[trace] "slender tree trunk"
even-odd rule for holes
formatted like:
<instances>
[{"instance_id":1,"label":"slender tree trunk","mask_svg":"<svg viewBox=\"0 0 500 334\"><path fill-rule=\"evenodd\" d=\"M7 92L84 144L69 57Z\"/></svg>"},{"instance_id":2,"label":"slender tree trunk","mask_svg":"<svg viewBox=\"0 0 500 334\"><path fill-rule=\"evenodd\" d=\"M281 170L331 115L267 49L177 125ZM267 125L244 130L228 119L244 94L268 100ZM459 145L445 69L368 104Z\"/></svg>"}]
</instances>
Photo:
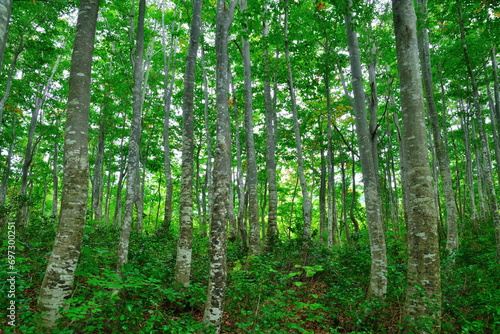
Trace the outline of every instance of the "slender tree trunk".
<instances>
[{"instance_id":1,"label":"slender tree trunk","mask_svg":"<svg viewBox=\"0 0 500 334\"><path fill-rule=\"evenodd\" d=\"M327 167L326 165L327 163L323 147L320 147L320 189L319 193L320 221L320 240L322 244L326 243L328 239L327 212ZM319 125L320 129L320 136L319 140L321 144L324 142L322 126L323 126L321 120Z\"/></svg>"},{"instance_id":2,"label":"slender tree trunk","mask_svg":"<svg viewBox=\"0 0 500 334\"><path fill-rule=\"evenodd\" d=\"M248 246L248 240L246 223L245 218L245 210L247 206L247 197L245 194L245 190L247 186L243 179L243 168L240 138L240 124L237 100L236 101L233 79L232 75L230 73L230 92L232 96L231 101L233 105L235 134L234 139L235 144L237 165L236 170L236 182L238 189L238 202L237 227L239 236L245 246ZM236 239L236 229L232 226L230 226L230 239Z\"/></svg>"},{"instance_id":3,"label":"slender tree trunk","mask_svg":"<svg viewBox=\"0 0 500 334\"><path fill-rule=\"evenodd\" d=\"M92 178L92 201L91 199L93 218L98 222L102 222L102 209L104 173L104 138L105 134L104 125L104 120L102 118L99 126L98 143L94 170L94 174ZM107 111L103 107L103 112Z\"/></svg>"},{"instance_id":4,"label":"slender tree trunk","mask_svg":"<svg viewBox=\"0 0 500 334\"><path fill-rule=\"evenodd\" d=\"M53 191L52 206L51 210L53 218L57 218L58 214L58 205L59 199L58 201L59 185L58 168L59 160L59 145L57 141L58 140L56 137L54 147L53 166L52 171L53 187Z\"/></svg>"},{"instance_id":5,"label":"slender tree trunk","mask_svg":"<svg viewBox=\"0 0 500 334\"><path fill-rule=\"evenodd\" d=\"M469 122L464 119L464 117L460 117L461 127L463 131L464 137L465 156L466 164L466 175L468 190L469 199L470 205L470 209L471 219L474 224L476 224L478 220L478 216L476 207L475 192L473 173L472 162L472 156L470 146L471 148L469 129Z\"/></svg>"},{"instance_id":6,"label":"slender tree trunk","mask_svg":"<svg viewBox=\"0 0 500 334\"><path fill-rule=\"evenodd\" d=\"M11 14L13 0L0 0L0 75L3 67L2 65L7 42L8 31L10 18Z\"/></svg>"},{"instance_id":7,"label":"slender tree trunk","mask_svg":"<svg viewBox=\"0 0 500 334\"><path fill-rule=\"evenodd\" d=\"M111 191L111 187L112 173L111 168L113 160L111 156L108 159L108 167L107 172L108 170L106 189L105 211L104 216L104 221L105 225L109 225L110 215L110 207Z\"/></svg>"},{"instance_id":8,"label":"slender tree trunk","mask_svg":"<svg viewBox=\"0 0 500 334\"><path fill-rule=\"evenodd\" d=\"M447 250L453 252L458 248L458 236L457 219L458 219L455 195L453 189L452 175L450 169L450 163L447 149L442 140L442 136L438 114L434 99L434 89L431 70L429 40L429 36L427 28L425 28L425 23L427 16L427 0L418 0L419 10L422 18L421 27L418 32L418 39L421 68L426 100L427 110L430 120L432 130L433 140L441 178L446 209L447 235L447 239L446 246Z\"/></svg>"},{"instance_id":9,"label":"slender tree trunk","mask_svg":"<svg viewBox=\"0 0 500 334\"><path fill-rule=\"evenodd\" d=\"M226 0L217 0L217 11L215 45L217 59L216 68L217 123L217 135L216 142L213 180L214 184L214 200L211 214L210 231L210 268L207 298L203 318L203 322L214 327L216 334L220 334L225 296L227 271L226 258L227 226L229 218L229 204L231 193L231 135L230 118L228 110L228 91L229 83L227 70L229 61L228 48L229 28L233 20L236 1L232 0L226 9Z\"/></svg>"},{"instance_id":10,"label":"slender tree trunk","mask_svg":"<svg viewBox=\"0 0 500 334\"><path fill-rule=\"evenodd\" d=\"M124 145L123 144L123 136L120 145L120 158L121 160L119 164L120 167L117 185L117 192L116 196L115 209L113 217L113 225L116 227L121 228L122 224L122 198L123 182L126 176L127 168L125 158L123 152Z\"/></svg>"},{"instance_id":11,"label":"slender tree trunk","mask_svg":"<svg viewBox=\"0 0 500 334\"><path fill-rule=\"evenodd\" d=\"M250 46L248 37L242 37L242 43L243 47L242 52L244 68L244 92L245 120L246 140L247 162L247 184L248 188L249 220L250 231L249 236L249 246L250 254L256 255L260 253L260 238L259 212L258 181L256 157L254 138L253 119L252 86L250 52ZM246 15L247 7L247 0L240 0L240 7L242 15ZM244 22L243 34L248 34L247 30L248 22Z\"/></svg>"},{"instance_id":12,"label":"slender tree trunk","mask_svg":"<svg viewBox=\"0 0 500 334\"><path fill-rule=\"evenodd\" d=\"M344 229L346 241L350 240L350 234L348 221L347 214L347 181L345 167L345 159L343 155L341 163L342 189L342 220L344 225Z\"/></svg>"},{"instance_id":13,"label":"slender tree trunk","mask_svg":"<svg viewBox=\"0 0 500 334\"><path fill-rule=\"evenodd\" d=\"M162 44L164 73L164 83L163 87L164 91L164 120L163 137L164 159L164 167L166 191L164 209L164 216L162 225L162 229L169 230L170 228L172 217L172 205L173 185L171 168L170 132L170 120L171 100L175 78L175 59L174 55L177 40L172 37L171 42L170 55L167 60L165 22L165 8L163 5L162 10ZM173 65L171 71L170 67L171 61ZM170 72L172 72L171 78L170 76Z\"/></svg>"},{"instance_id":14,"label":"slender tree trunk","mask_svg":"<svg viewBox=\"0 0 500 334\"><path fill-rule=\"evenodd\" d=\"M131 230L134 205L136 207L141 198L140 175L140 146L142 133L142 100L141 96L143 76L144 32L144 25L145 9L146 5L145 0L139 0L139 7L135 59L133 63L133 73L134 77L133 94L133 111L129 141L129 148L127 160L127 182L125 206L125 210L118 248L117 257L117 271L120 273L124 264L128 262L129 241Z\"/></svg>"},{"instance_id":15,"label":"slender tree trunk","mask_svg":"<svg viewBox=\"0 0 500 334\"><path fill-rule=\"evenodd\" d=\"M50 256L38 299L37 310L41 315L41 325L51 331L56 328L56 320L60 318L59 308L69 306L65 301L70 297L72 292L75 272L80 254L84 230L88 192L88 123L90 104L90 88L92 57L93 52L99 0L81 0L80 5L70 71L64 151L64 173L62 199L59 225L53 249Z\"/></svg>"},{"instance_id":16,"label":"slender tree trunk","mask_svg":"<svg viewBox=\"0 0 500 334\"><path fill-rule=\"evenodd\" d=\"M327 108L327 171L328 169L327 200L328 215L327 219L328 243L328 248L331 249L336 242L335 234L338 234L338 222L336 204L336 196L334 172L334 156L333 147L332 112L330 90L330 70L327 64L324 81L325 81L325 88ZM328 46L325 53L329 54L331 52ZM339 242L340 244L340 237Z\"/></svg>"},{"instance_id":17,"label":"slender tree trunk","mask_svg":"<svg viewBox=\"0 0 500 334\"><path fill-rule=\"evenodd\" d=\"M469 74L474 95L474 99L475 115L477 120L480 139L482 149L483 165L483 170L485 178L486 195L487 195L490 212L487 212L492 219L494 224L496 240L497 261L500 263L500 216L499 207L495 191L491 168L491 161L490 152L488 146L488 141L484 130L483 119L479 102L479 97L478 88L474 72L471 65L467 46L464 26L461 6L458 1L459 23L464 55L467 70Z\"/></svg>"},{"instance_id":18,"label":"slender tree trunk","mask_svg":"<svg viewBox=\"0 0 500 334\"><path fill-rule=\"evenodd\" d=\"M0 205L3 205L5 202L8 189L8 183L10 175L12 162L12 158L16 136L15 135L15 131L17 123L17 119L14 115L11 130L11 138L5 164L6 164L6 167L2 181L0 189ZM57 157L57 153L56 154Z\"/></svg>"},{"instance_id":19,"label":"slender tree trunk","mask_svg":"<svg viewBox=\"0 0 500 334\"><path fill-rule=\"evenodd\" d=\"M263 51L264 61L264 69L265 73L264 86L265 115L266 129L266 171L269 195L267 229L267 244L272 245L278 236L277 214L278 200L277 187L276 156L276 134L275 113L273 109L271 91L271 73L268 46L266 46ZM267 37L269 33L268 21L263 20L263 37ZM267 5L264 5L264 11L268 10Z\"/></svg>"},{"instance_id":20,"label":"slender tree trunk","mask_svg":"<svg viewBox=\"0 0 500 334\"><path fill-rule=\"evenodd\" d=\"M290 99L294 126L294 130L297 153L298 172L302 193L302 206L304 225L302 237L306 240L310 239L311 235L312 206L307 187L304 169L304 161L302 149L302 143L299 125L298 113L296 103L296 99L290 58L288 34L288 0L285 0L285 33L284 31L285 37L285 53L288 75L288 86L290 94Z\"/></svg>"},{"instance_id":21,"label":"slender tree trunk","mask_svg":"<svg viewBox=\"0 0 500 334\"><path fill-rule=\"evenodd\" d=\"M205 52L203 45L202 46L201 56L201 60L203 71L203 80L204 102L205 135L207 147L207 161L206 166L205 187L205 191L202 193L207 195L207 202L203 207L205 211L211 212L213 203L212 174L212 137L209 124L209 102L208 81L205 64L205 60L204 56ZM202 235L205 236L207 235L207 226L208 218L205 213L202 226Z\"/></svg>"},{"instance_id":22,"label":"slender tree trunk","mask_svg":"<svg viewBox=\"0 0 500 334\"><path fill-rule=\"evenodd\" d=\"M385 298L387 290L387 263L386 248L383 224L382 220L380 194L379 195L378 169L375 165L375 161L378 165L378 159L373 158L378 154L375 150L376 146L373 144L375 128L371 132L367 120L367 114L365 102L360 54L357 35L353 28L351 7L353 2L349 0L345 21L349 50L354 98L354 108L360 159L363 177L367 221L369 230L371 261L370 286L368 293L369 296L381 299ZM370 117L370 124L376 123L376 114L372 111ZM356 190L353 185L353 203ZM353 180L355 180L355 174L353 173Z\"/></svg>"},{"instance_id":23,"label":"slender tree trunk","mask_svg":"<svg viewBox=\"0 0 500 334\"><path fill-rule=\"evenodd\" d=\"M177 257L175 273L175 282L189 287L190 279L192 252L193 222L193 186L194 164L194 93L196 66L196 60L201 27L202 0L197 0L193 2L193 12L188 53L186 59L186 66L184 80L183 119L182 154L182 164L181 181L179 202L180 210L179 235L177 247Z\"/></svg>"},{"instance_id":24,"label":"slender tree trunk","mask_svg":"<svg viewBox=\"0 0 500 334\"><path fill-rule=\"evenodd\" d=\"M396 48L401 90L401 100L403 131L403 152L402 157L404 169L402 175L402 180L405 185L407 207L408 271L407 282L406 301L403 313L403 329L405 333L440 333L441 296L440 261L438 234L438 221L437 210L435 206L431 171L429 165L429 154L427 149L423 94L421 83L421 76L419 66L416 24L416 17L413 0L392 0L396 41Z\"/></svg>"}]
</instances>

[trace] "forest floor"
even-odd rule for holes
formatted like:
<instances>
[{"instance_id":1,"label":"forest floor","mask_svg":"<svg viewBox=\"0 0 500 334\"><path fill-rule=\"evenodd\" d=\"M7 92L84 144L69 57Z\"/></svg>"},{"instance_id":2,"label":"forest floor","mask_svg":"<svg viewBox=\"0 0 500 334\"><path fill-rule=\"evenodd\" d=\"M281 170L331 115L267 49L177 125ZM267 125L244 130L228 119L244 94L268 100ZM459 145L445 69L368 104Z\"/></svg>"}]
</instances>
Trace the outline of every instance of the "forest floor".
<instances>
[{"instance_id":1,"label":"forest floor","mask_svg":"<svg viewBox=\"0 0 500 334\"><path fill-rule=\"evenodd\" d=\"M306 253L302 252L301 242L297 239L279 240L272 249L264 252L259 256L248 256L239 243L228 243L228 282L222 333L398 333L405 298L406 276L406 250L403 236L387 235L388 271L389 284L387 298L383 301L365 299L371 265L368 238L363 231L359 236L341 247L337 246L332 251L313 241ZM87 225L82 253L76 276L76 286L57 333L211 333L201 324L208 280L208 243L206 238L195 237L191 285L187 289L173 285L176 239L172 234L133 234L131 238L129 260L121 279L114 271L118 233L115 228ZM451 262L445 253L442 257L442 333L500 333L500 267L496 261L493 230L485 227L481 234L467 230L462 235L460 250ZM40 333L36 328L38 316L34 312L37 296L55 235L54 222L47 218L39 218L17 236L16 327L0 325L0 333ZM0 268L2 282L9 271L6 256L2 257ZM0 303L2 322L6 318L7 298L1 297ZM7 232L3 226L1 253L7 254ZM2 294L7 293L6 283L2 288Z\"/></svg>"}]
</instances>

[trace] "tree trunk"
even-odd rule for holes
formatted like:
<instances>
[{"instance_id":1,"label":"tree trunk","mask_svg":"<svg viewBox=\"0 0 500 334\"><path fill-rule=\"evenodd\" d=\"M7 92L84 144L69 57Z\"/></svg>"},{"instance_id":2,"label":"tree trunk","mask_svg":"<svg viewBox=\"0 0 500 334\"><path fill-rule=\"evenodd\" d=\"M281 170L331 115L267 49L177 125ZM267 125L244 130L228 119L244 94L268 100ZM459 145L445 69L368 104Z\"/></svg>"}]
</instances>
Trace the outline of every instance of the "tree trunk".
<instances>
[{"instance_id":1,"label":"tree trunk","mask_svg":"<svg viewBox=\"0 0 500 334\"><path fill-rule=\"evenodd\" d=\"M230 78L231 98L231 102L233 105L234 114L235 140L236 158L237 162L236 173L236 182L238 189L237 193L238 195L238 202L237 227L238 233L234 226L230 225L229 235L230 239L235 239L237 233L245 246L248 246L248 241L247 229L245 219L245 210L247 206L247 196L244 194L247 186L243 179L243 168L240 138L240 122L239 118L238 105L236 99L232 74L229 74Z\"/></svg>"},{"instance_id":2,"label":"tree trunk","mask_svg":"<svg viewBox=\"0 0 500 334\"><path fill-rule=\"evenodd\" d=\"M57 218L58 214L58 197L59 179L58 175L59 153L59 145L57 141L59 139L55 138L53 164L52 172L53 186L53 191L52 206L51 210L53 218Z\"/></svg>"},{"instance_id":3,"label":"tree trunk","mask_svg":"<svg viewBox=\"0 0 500 334\"><path fill-rule=\"evenodd\" d=\"M328 237L327 241L328 247L330 250L336 242L335 236L338 232L338 222L336 204L336 196L334 172L334 158L333 145L332 112L330 90L330 70L327 64L324 80L325 82L325 89L327 108L327 168L328 172L327 197L327 207L328 209L327 226ZM331 52L328 46L326 50L327 55ZM340 244L340 237L339 242Z\"/></svg>"},{"instance_id":4,"label":"tree trunk","mask_svg":"<svg viewBox=\"0 0 500 334\"><path fill-rule=\"evenodd\" d=\"M264 90L266 133L266 171L269 195L267 229L267 244L272 245L278 236L277 213L278 202L277 185L276 158L276 135L275 112L273 108L271 92L271 76L268 46L263 49L265 78L264 79ZM264 38L268 36L269 32L268 22L264 20L263 23L263 36ZM264 11L268 10L267 6L264 4Z\"/></svg>"},{"instance_id":5,"label":"tree trunk","mask_svg":"<svg viewBox=\"0 0 500 334\"><path fill-rule=\"evenodd\" d=\"M398 67L399 71L403 130L402 138L403 150L402 158L403 162L402 181L405 185L407 209L408 269L406 299L403 315L403 329L405 333L423 332L439 333L440 329L441 298L440 259L438 237L438 219L432 184L432 176L429 164L429 153L427 149L423 95L419 65L416 25L416 18L413 1L409 0L392 0L393 9Z\"/></svg>"},{"instance_id":6,"label":"tree trunk","mask_svg":"<svg viewBox=\"0 0 500 334\"><path fill-rule=\"evenodd\" d=\"M473 173L471 147L469 129L469 122L462 117L460 117L461 127L463 131L464 137L465 156L466 164L466 175L468 191L470 208L470 213L473 224L476 224L478 220L478 216L476 207L475 192Z\"/></svg>"},{"instance_id":7,"label":"tree trunk","mask_svg":"<svg viewBox=\"0 0 500 334\"><path fill-rule=\"evenodd\" d=\"M92 58L99 0L81 0L80 5L69 78L69 90L64 148L64 176L60 217L58 230L53 249L50 256L38 299L37 310L41 314L41 325L51 331L56 328L56 320L60 318L59 308L69 306L65 301L70 297L73 289L74 275L80 254L84 230L88 192L88 123L90 104L90 86Z\"/></svg>"},{"instance_id":8,"label":"tree trunk","mask_svg":"<svg viewBox=\"0 0 500 334\"><path fill-rule=\"evenodd\" d=\"M104 136L105 136L103 115L101 115L101 119L99 127L98 142L94 171L94 174L92 178L92 211L93 217L98 223L102 222L102 209L104 173ZM106 108L103 108L103 114L106 110Z\"/></svg>"},{"instance_id":9,"label":"tree trunk","mask_svg":"<svg viewBox=\"0 0 500 334\"><path fill-rule=\"evenodd\" d=\"M419 11L422 17L421 27L418 32L418 42L423 82L425 90L426 103L432 130L433 140L441 178L446 209L447 235L446 249L451 252L455 251L458 247L457 211L455 195L453 189L452 175L450 169L450 163L447 149L442 140L442 136L438 114L434 99L434 89L431 70L429 40L429 36L427 28L425 28L425 23L427 16L427 0L418 0Z\"/></svg>"},{"instance_id":10,"label":"tree trunk","mask_svg":"<svg viewBox=\"0 0 500 334\"><path fill-rule=\"evenodd\" d=\"M360 54L357 35L353 28L351 7L353 2L349 0L345 21L349 50L354 100L354 108L360 159L363 177L367 222L369 231L370 243L371 262L370 285L368 293L369 297L374 297L380 299L384 298L387 291L387 262L385 238L381 212L381 204L379 192L378 171L375 165L375 157L374 147L373 140L377 139L372 135L376 130L371 131L367 122L367 114L365 102ZM376 121L376 115L372 112L370 116L370 124ZM353 189L353 203L355 198L354 195L357 189ZM353 172L353 180L355 180L355 176Z\"/></svg>"},{"instance_id":11,"label":"tree trunk","mask_svg":"<svg viewBox=\"0 0 500 334\"><path fill-rule=\"evenodd\" d=\"M164 126L163 137L164 159L165 184L166 190L162 228L166 230L170 230L172 215L172 205L173 185L171 168L170 132L170 122L171 100L175 78L175 59L174 55L177 40L172 37L171 44L170 55L167 61L165 22L164 24L165 8L162 6L162 45L164 72L164 83L163 87L164 91ZM170 67L171 61L173 65L171 71ZM170 72L172 72L171 78L170 76Z\"/></svg>"},{"instance_id":12,"label":"tree trunk","mask_svg":"<svg viewBox=\"0 0 500 334\"><path fill-rule=\"evenodd\" d=\"M245 119L246 140L247 162L247 183L248 189L249 219L250 232L249 235L249 246L250 254L256 255L260 253L260 235L259 212L258 181L255 146L254 140L253 117L252 88L251 72L250 49L249 41L247 37L242 37L242 53L244 68L244 95ZM242 15L246 15L247 7L247 0L240 0L240 8ZM247 26L249 22L244 22L243 34L248 34Z\"/></svg>"},{"instance_id":13,"label":"tree trunk","mask_svg":"<svg viewBox=\"0 0 500 334\"><path fill-rule=\"evenodd\" d=\"M298 113L296 103L296 99L290 58L288 34L288 0L285 0L285 17L284 30L285 38L284 42L285 46L285 54L287 66L288 78L288 86L290 94L290 98L294 127L294 131L297 153L298 172L302 193L302 207L304 224L302 237L306 240L310 240L311 233L312 206L307 187L307 184L304 171L304 161L302 149L302 143L299 125Z\"/></svg>"},{"instance_id":14,"label":"tree trunk","mask_svg":"<svg viewBox=\"0 0 500 334\"><path fill-rule=\"evenodd\" d=\"M205 185L204 189L203 194L206 194L207 199L203 206L204 210L204 215L202 227L202 235L207 237L207 223L209 219L206 214L206 211L210 212L213 204L212 173L212 138L209 124L209 102L208 81L205 64L205 60L204 56L205 52L203 45L202 44L201 58L203 73L204 108L205 135L207 146L207 159L206 168Z\"/></svg>"},{"instance_id":15,"label":"tree trunk","mask_svg":"<svg viewBox=\"0 0 500 334\"><path fill-rule=\"evenodd\" d=\"M175 274L175 282L189 287L191 267L193 228L193 186L194 164L194 93L196 66L196 60L201 29L202 0L197 0L193 2L193 12L190 36L190 42L186 62L184 81L183 116L182 155L182 165L181 180L179 202L180 211L179 236L177 247L177 256Z\"/></svg>"},{"instance_id":16,"label":"tree trunk","mask_svg":"<svg viewBox=\"0 0 500 334\"><path fill-rule=\"evenodd\" d=\"M16 115L14 115L12 124L11 129L11 138L5 164L6 164L6 167L2 181L0 189L0 205L5 205L6 197L8 189L8 183L10 175L12 162L12 158L14 147L16 137L15 132L17 121ZM57 153L54 154L57 156Z\"/></svg>"},{"instance_id":17,"label":"tree trunk","mask_svg":"<svg viewBox=\"0 0 500 334\"><path fill-rule=\"evenodd\" d=\"M232 0L226 9L226 0L217 0L217 11L215 45L217 58L216 69L217 122L217 135L216 142L213 180L214 200L211 214L210 231L210 268L207 298L203 318L203 322L214 327L216 334L220 334L225 296L227 271L226 258L227 226L229 217L229 204L231 193L231 131L228 107L228 48L229 28L233 20L236 0Z\"/></svg>"},{"instance_id":18,"label":"tree trunk","mask_svg":"<svg viewBox=\"0 0 500 334\"><path fill-rule=\"evenodd\" d=\"M139 0L139 7L135 59L133 63L133 74L134 78L133 93L133 111L131 128L129 140L129 149L127 161L127 182L125 206L125 212L123 220L117 254L117 271L120 273L124 264L128 262L129 239L130 237L134 205L136 207L141 197L140 193L141 189L140 184L140 166L139 162L141 135L142 137L142 101L141 94L142 90L143 72L144 36L144 25L145 9L146 5L145 0Z\"/></svg>"},{"instance_id":19,"label":"tree trunk","mask_svg":"<svg viewBox=\"0 0 500 334\"><path fill-rule=\"evenodd\" d=\"M0 0L0 75L3 67L2 65L7 42L8 31L10 18L11 14L13 0Z\"/></svg>"}]
</instances>

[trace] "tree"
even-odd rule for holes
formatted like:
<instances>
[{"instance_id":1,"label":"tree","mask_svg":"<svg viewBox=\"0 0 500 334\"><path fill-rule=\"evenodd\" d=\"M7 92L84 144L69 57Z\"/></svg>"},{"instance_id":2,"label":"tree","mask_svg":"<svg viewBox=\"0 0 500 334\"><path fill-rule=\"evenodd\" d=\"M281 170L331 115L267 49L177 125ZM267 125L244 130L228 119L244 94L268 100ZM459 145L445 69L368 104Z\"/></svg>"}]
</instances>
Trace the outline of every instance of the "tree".
<instances>
[{"instance_id":1,"label":"tree","mask_svg":"<svg viewBox=\"0 0 500 334\"><path fill-rule=\"evenodd\" d=\"M8 30L13 0L0 0L0 74L2 70L3 59L7 42Z\"/></svg>"},{"instance_id":2,"label":"tree","mask_svg":"<svg viewBox=\"0 0 500 334\"><path fill-rule=\"evenodd\" d=\"M360 159L363 177L367 219L370 239L371 261L370 287L368 294L377 298L384 298L387 290L387 260L385 239L381 213L381 204L379 192L379 184L373 157L374 146L372 141L374 137L368 126L361 65L357 34L353 29L352 16L352 1L348 1L348 5L347 12L345 16L345 23L349 48L350 61L352 74L352 82L354 97L354 108Z\"/></svg>"},{"instance_id":3,"label":"tree","mask_svg":"<svg viewBox=\"0 0 500 334\"><path fill-rule=\"evenodd\" d=\"M267 229L267 241L272 243L274 238L278 238L277 210L278 204L277 183L276 160L277 130L276 117L276 113L273 107L271 92L271 79L270 60L268 48L270 46L266 45L263 54L265 76L264 83L265 114L266 126L266 170L269 195L269 200ZM269 34L269 23L264 18L263 23L263 37L266 38ZM268 6L264 4L264 16L268 10Z\"/></svg>"},{"instance_id":4,"label":"tree","mask_svg":"<svg viewBox=\"0 0 500 334\"><path fill-rule=\"evenodd\" d=\"M244 84L245 122L246 138L247 160L248 167L247 174L248 199L250 222L249 245L250 253L256 255L260 252L260 239L259 218L258 195L258 181L255 146L254 138L253 115L252 92L251 63L250 58L250 50L249 37L245 35L242 39L242 54L244 66ZM247 15L247 0L240 0L240 8L244 16ZM243 31L244 35L249 33L248 26L248 22L245 22Z\"/></svg>"},{"instance_id":5,"label":"tree","mask_svg":"<svg viewBox=\"0 0 500 334\"><path fill-rule=\"evenodd\" d=\"M71 63L64 148L64 163L63 167L64 175L61 207L58 231L53 249L50 256L38 299L37 311L42 313L41 320L42 326L50 330L56 327L56 322L59 317L59 308L65 306L64 302L71 294L73 286L75 272L80 254L84 230L88 192L88 124L90 105L90 86L92 59L97 18L99 4L99 0L82 0L80 4Z\"/></svg>"},{"instance_id":6,"label":"tree","mask_svg":"<svg viewBox=\"0 0 500 334\"><path fill-rule=\"evenodd\" d=\"M435 196L432 185L432 176L429 164L429 159L427 147L423 95L419 66L415 8L412 0L393 0L392 4L400 85L403 130L402 135L403 150L402 155L402 180L406 194L406 212L408 235L408 269L406 299L403 316L404 333L426 332L430 331L437 334L440 330L441 290L440 271L440 259L438 237L438 222L437 209L434 200Z\"/></svg>"},{"instance_id":7,"label":"tree","mask_svg":"<svg viewBox=\"0 0 500 334\"><path fill-rule=\"evenodd\" d=\"M144 36L144 21L146 5L145 0L139 0L139 7L135 56L133 64L134 74L133 97L133 111L129 142L129 149L127 161L128 165L127 173L127 184L125 206L125 212L118 249L118 259L117 268L119 272L123 265L128 262L128 254L130 233L134 206L138 204L141 199L139 157L142 127L142 101L141 94L142 90L143 72ZM138 212L136 224L141 224L142 218Z\"/></svg>"},{"instance_id":8,"label":"tree","mask_svg":"<svg viewBox=\"0 0 500 334\"><path fill-rule=\"evenodd\" d=\"M182 165L181 184L179 201L180 209L179 237L177 248L177 256L175 276L176 282L188 287L190 279L192 248L193 220L192 216L193 208L193 195L192 191L193 185L194 163L194 118L193 109L196 62L198 47L198 43L201 32L201 24L202 0L197 0L193 2L193 14L191 28L189 49L186 59L186 66L184 80L183 113L182 157Z\"/></svg>"},{"instance_id":9,"label":"tree","mask_svg":"<svg viewBox=\"0 0 500 334\"><path fill-rule=\"evenodd\" d=\"M213 203L211 215L209 241L210 239L210 268L207 298L203 318L203 322L215 327L217 334L220 332L226 288L227 267L226 260L227 225L229 218L229 205L231 170L230 153L231 155L230 122L228 107L228 41L229 29L233 20L236 0L232 0L227 8L224 0L217 0L216 11L217 11L215 44L216 54L216 85L217 107L217 129L216 146L214 152L213 187Z\"/></svg>"}]
</instances>

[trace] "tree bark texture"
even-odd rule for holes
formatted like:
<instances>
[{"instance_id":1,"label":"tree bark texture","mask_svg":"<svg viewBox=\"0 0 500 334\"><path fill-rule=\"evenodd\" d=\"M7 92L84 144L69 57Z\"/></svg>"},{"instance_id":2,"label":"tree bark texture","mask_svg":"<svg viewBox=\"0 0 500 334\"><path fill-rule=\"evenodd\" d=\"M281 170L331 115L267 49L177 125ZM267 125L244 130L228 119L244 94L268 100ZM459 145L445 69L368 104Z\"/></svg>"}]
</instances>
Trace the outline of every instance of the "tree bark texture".
<instances>
[{"instance_id":1,"label":"tree bark texture","mask_svg":"<svg viewBox=\"0 0 500 334\"><path fill-rule=\"evenodd\" d=\"M217 0L217 12L215 46L216 52L216 86L217 108L217 130L216 145L214 153L213 194L214 199L211 216L209 240L210 244L210 264L208 290L203 319L204 322L214 327L216 334L220 333L226 289L227 268L226 257L227 228L229 216L231 189L231 137L230 118L228 108L228 46L229 28L233 20L236 0L232 0L227 8L224 0Z\"/></svg>"},{"instance_id":2,"label":"tree bark texture","mask_svg":"<svg viewBox=\"0 0 500 334\"><path fill-rule=\"evenodd\" d=\"M363 176L367 220L369 231L371 259L370 287L368 294L373 297L383 299L387 291L387 263L386 248L381 209L377 171L374 165L372 137L367 120L367 112L365 103L362 73L360 55L357 35L352 26L352 13L350 9L351 1L348 1L348 9L345 17L345 21L349 50L354 100L354 109L361 167ZM356 178L353 173L353 180ZM371 119L375 116L371 114Z\"/></svg>"},{"instance_id":3,"label":"tree bark texture","mask_svg":"<svg viewBox=\"0 0 500 334\"><path fill-rule=\"evenodd\" d=\"M246 134L247 170L248 201L249 207L249 246L250 254L256 255L260 253L260 234L259 213L258 180L254 135L253 122L252 84L251 73L250 48L248 37L242 37L242 43L243 47L242 52L244 68L244 96L245 118L244 118ZM240 0L240 8L243 14L247 9L247 0ZM247 26L249 22L245 22L244 34L248 33Z\"/></svg>"},{"instance_id":4,"label":"tree bark texture","mask_svg":"<svg viewBox=\"0 0 500 334\"><path fill-rule=\"evenodd\" d=\"M41 318L41 325L50 330L56 328L56 321L59 317L59 307L69 306L63 303L70 297L72 292L75 272L80 254L84 230L88 192L88 123L90 104L90 87L92 58L99 0L82 0L80 4L71 64L70 73L64 148L63 186L61 208L58 231L40 290L37 306L37 311L43 314Z\"/></svg>"},{"instance_id":5,"label":"tree bark texture","mask_svg":"<svg viewBox=\"0 0 500 334\"><path fill-rule=\"evenodd\" d=\"M165 11L163 6L162 8L162 47L164 71L164 81L163 85L164 93L164 120L163 137L164 159L165 184L166 190L164 209L164 215L162 227L163 228L169 231L172 218L172 205L173 185L171 169L171 156L170 141L170 122L171 100L175 78L175 59L174 55L177 40L172 37L171 42L170 54L167 60L165 22ZM170 72L172 72L171 78L170 76Z\"/></svg>"},{"instance_id":6,"label":"tree bark texture","mask_svg":"<svg viewBox=\"0 0 500 334\"><path fill-rule=\"evenodd\" d=\"M266 171L268 186L269 197L268 206L267 235L267 242L272 244L274 239L278 237L277 212L278 203L277 184L276 159L276 134L275 113L273 107L271 92L271 75L269 53L268 49L266 46L263 51L264 57L264 69L265 73L264 86L264 90L266 133ZM267 37L269 33L268 21L263 20L263 36ZM267 8L265 5L264 9L266 12Z\"/></svg>"},{"instance_id":7,"label":"tree bark texture","mask_svg":"<svg viewBox=\"0 0 500 334\"><path fill-rule=\"evenodd\" d=\"M117 255L118 259L117 264L117 269L119 273L124 264L128 262L129 239L130 237L134 206L137 206L141 197L140 193L141 189L140 182L140 146L142 133L142 101L141 94L142 90L143 72L144 36L144 23L145 9L146 5L145 0L140 0L139 5L135 59L133 63L133 74L134 78L133 93L133 111L131 128L129 140L129 148L127 160L127 181L125 205L125 212L122 225Z\"/></svg>"},{"instance_id":8,"label":"tree bark texture","mask_svg":"<svg viewBox=\"0 0 500 334\"><path fill-rule=\"evenodd\" d=\"M406 193L406 205L408 252L408 269L406 299L403 315L403 327L405 333L426 333L430 327L430 333L440 333L441 293L440 268L440 259L438 237L438 220L437 209L435 205L431 171L429 165L429 154L427 147L423 95L420 70L419 66L415 10L413 0L393 0L392 5L396 39L396 48L401 91L401 100L403 131L402 136L403 152L402 156L403 164L402 179Z\"/></svg>"},{"instance_id":9,"label":"tree bark texture","mask_svg":"<svg viewBox=\"0 0 500 334\"><path fill-rule=\"evenodd\" d=\"M190 42L186 62L184 81L183 116L182 159L182 166L180 192L179 202L180 210L179 235L177 247L177 256L175 274L175 281L185 286L189 286L191 269L193 226L193 186L194 164L194 92L196 68L196 60L197 56L199 39L201 32L201 24L202 0L195 0L193 3L193 13L190 36Z\"/></svg>"},{"instance_id":10,"label":"tree bark texture","mask_svg":"<svg viewBox=\"0 0 500 334\"><path fill-rule=\"evenodd\" d=\"M3 65L3 60L7 42L8 30L12 7L13 0L0 0L0 74L2 71Z\"/></svg>"}]
</instances>

